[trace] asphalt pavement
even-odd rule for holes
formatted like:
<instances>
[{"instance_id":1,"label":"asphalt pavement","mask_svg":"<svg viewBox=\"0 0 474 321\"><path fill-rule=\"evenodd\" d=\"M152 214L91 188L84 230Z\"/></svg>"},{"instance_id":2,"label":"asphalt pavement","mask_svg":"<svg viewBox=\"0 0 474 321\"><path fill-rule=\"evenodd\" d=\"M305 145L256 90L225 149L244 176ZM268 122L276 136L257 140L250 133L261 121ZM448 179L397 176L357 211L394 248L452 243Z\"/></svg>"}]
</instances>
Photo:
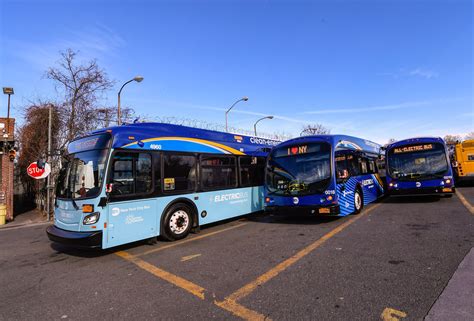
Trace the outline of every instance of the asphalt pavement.
<instances>
[{"instance_id":1,"label":"asphalt pavement","mask_svg":"<svg viewBox=\"0 0 474 321\"><path fill-rule=\"evenodd\" d=\"M45 234L45 225L0 230L0 320L88 320L92 319L181 320L222 319L324 320L423 320L437 305L455 321L455 315L442 306L442 293L449 288L448 284L460 265L474 245L474 216L456 195L451 198L422 197L408 198L389 198L366 207L362 214L342 218L258 216L245 217L208 227L182 241L174 242L159 241L155 246L140 242L103 252L73 250L50 243ZM461 191L467 201L474 205L474 187L464 187Z\"/></svg>"}]
</instances>

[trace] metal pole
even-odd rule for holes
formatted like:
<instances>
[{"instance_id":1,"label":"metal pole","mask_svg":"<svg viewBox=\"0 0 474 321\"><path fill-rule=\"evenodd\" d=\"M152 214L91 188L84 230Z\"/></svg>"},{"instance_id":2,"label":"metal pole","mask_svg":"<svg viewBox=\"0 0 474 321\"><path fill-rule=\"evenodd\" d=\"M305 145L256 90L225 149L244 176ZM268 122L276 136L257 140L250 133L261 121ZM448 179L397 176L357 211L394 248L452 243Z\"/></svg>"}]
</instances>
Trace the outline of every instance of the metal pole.
<instances>
[{"instance_id":1,"label":"metal pole","mask_svg":"<svg viewBox=\"0 0 474 321\"><path fill-rule=\"evenodd\" d=\"M120 127L121 123L121 113L120 98L121 92L124 87L129 83L136 80L135 79L135 78L124 83L120 89L118 93L118 101L117 118L117 123Z\"/></svg>"},{"instance_id":2,"label":"metal pole","mask_svg":"<svg viewBox=\"0 0 474 321\"><path fill-rule=\"evenodd\" d=\"M9 117L10 119L9 115L10 117L10 98L11 94L8 94L8 104L7 119L7 135L9 135L9 128L10 122Z\"/></svg>"},{"instance_id":3,"label":"metal pole","mask_svg":"<svg viewBox=\"0 0 474 321\"><path fill-rule=\"evenodd\" d=\"M263 117L257 120L254 124L254 133L256 137L257 135L257 131L256 129L257 123L261 121L261 120L268 119L273 119L273 116L266 116L264 117Z\"/></svg>"},{"instance_id":4,"label":"metal pole","mask_svg":"<svg viewBox=\"0 0 474 321\"><path fill-rule=\"evenodd\" d=\"M47 162L51 167L50 161L51 163L51 146L52 118L52 104L50 104L49 107L49 111L48 132L48 147L47 158ZM47 178L47 218L48 222L50 219L50 191L51 187L50 185L51 181L50 176L51 178L52 173L50 173Z\"/></svg>"},{"instance_id":5,"label":"metal pole","mask_svg":"<svg viewBox=\"0 0 474 321\"><path fill-rule=\"evenodd\" d=\"M120 101L120 97L121 89L118 94L118 101L117 118L117 123L120 127L121 123L121 112Z\"/></svg>"},{"instance_id":6,"label":"metal pole","mask_svg":"<svg viewBox=\"0 0 474 321\"><path fill-rule=\"evenodd\" d=\"M248 97L244 97L240 99L233 103L229 109L225 112L225 119L226 126L225 128L227 133L228 131L228 114L231 110L238 102L243 101L247 101L248 99Z\"/></svg>"}]
</instances>

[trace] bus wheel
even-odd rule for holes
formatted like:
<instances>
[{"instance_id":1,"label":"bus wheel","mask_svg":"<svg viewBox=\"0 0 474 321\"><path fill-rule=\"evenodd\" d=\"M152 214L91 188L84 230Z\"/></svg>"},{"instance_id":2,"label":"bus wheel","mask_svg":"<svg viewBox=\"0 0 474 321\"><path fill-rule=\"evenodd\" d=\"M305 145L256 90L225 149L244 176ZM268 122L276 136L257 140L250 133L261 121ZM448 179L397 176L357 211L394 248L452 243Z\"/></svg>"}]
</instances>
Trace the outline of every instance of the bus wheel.
<instances>
[{"instance_id":1,"label":"bus wheel","mask_svg":"<svg viewBox=\"0 0 474 321\"><path fill-rule=\"evenodd\" d=\"M192 227L192 210L186 204L178 203L171 206L167 211L164 218L163 223L163 234L164 238L170 241L179 240L185 238L189 233Z\"/></svg>"},{"instance_id":2,"label":"bus wheel","mask_svg":"<svg viewBox=\"0 0 474 321\"><path fill-rule=\"evenodd\" d=\"M358 214L362 211L363 205L363 200L362 193L358 187L355 191L354 196L354 214Z\"/></svg>"}]
</instances>

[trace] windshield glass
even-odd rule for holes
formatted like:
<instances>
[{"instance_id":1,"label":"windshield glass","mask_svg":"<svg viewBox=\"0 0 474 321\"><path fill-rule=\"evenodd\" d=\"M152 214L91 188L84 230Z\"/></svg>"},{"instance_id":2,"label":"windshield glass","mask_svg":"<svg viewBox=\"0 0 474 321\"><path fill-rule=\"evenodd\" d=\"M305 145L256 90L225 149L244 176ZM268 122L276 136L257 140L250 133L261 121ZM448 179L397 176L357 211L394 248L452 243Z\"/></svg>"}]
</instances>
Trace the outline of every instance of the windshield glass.
<instances>
[{"instance_id":1,"label":"windshield glass","mask_svg":"<svg viewBox=\"0 0 474 321\"><path fill-rule=\"evenodd\" d=\"M68 157L62 169L58 179L57 198L78 199L98 196L103 181L106 165L107 149L103 149L101 150L91 150L68 155Z\"/></svg>"},{"instance_id":2,"label":"windshield glass","mask_svg":"<svg viewBox=\"0 0 474 321\"><path fill-rule=\"evenodd\" d=\"M330 162L331 158L330 145L326 143L311 143L307 144L278 148L273 151L268 159L267 168L267 185L270 193L285 195L299 195L321 193L325 190L330 181L331 175L331 169Z\"/></svg>"},{"instance_id":3,"label":"windshield glass","mask_svg":"<svg viewBox=\"0 0 474 321\"><path fill-rule=\"evenodd\" d=\"M403 180L412 180L436 178L442 178L448 169L448 165L446 157L444 145L437 143L431 143L427 144L421 144L398 147L391 149L388 154L388 169L391 176Z\"/></svg>"}]
</instances>

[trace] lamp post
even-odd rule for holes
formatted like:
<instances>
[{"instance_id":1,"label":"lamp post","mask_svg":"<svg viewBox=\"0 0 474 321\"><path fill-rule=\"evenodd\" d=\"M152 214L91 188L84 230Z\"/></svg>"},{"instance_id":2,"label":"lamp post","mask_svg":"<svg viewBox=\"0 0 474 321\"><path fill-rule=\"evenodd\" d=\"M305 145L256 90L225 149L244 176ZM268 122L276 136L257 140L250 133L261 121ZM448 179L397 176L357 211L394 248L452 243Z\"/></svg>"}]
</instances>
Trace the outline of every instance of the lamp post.
<instances>
[{"instance_id":1,"label":"lamp post","mask_svg":"<svg viewBox=\"0 0 474 321\"><path fill-rule=\"evenodd\" d=\"M3 93L7 95L8 95L8 103L7 120L7 131L6 133L8 138L9 132L9 126L10 122L9 118L10 114L10 96L14 94L14 89L11 87L3 87Z\"/></svg>"},{"instance_id":2,"label":"lamp post","mask_svg":"<svg viewBox=\"0 0 474 321\"><path fill-rule=\"evenodd\" d=\"M144 77L137 75L132 79L124 83L120 89L118 93L118 100L117 119L117 124L120 125L121 125L121 108L120 104L121 100L120 101L121 95L120 97L122 89L129 83L133 81L139 82L143 81Z\"/></svg>"},{"instance_id":3,"label":"lamp post","mask_svg":"<svg viewBox=\"0 0 474 321\"><path fill-rule=\"evenodd\" d=\"M249 98L246 96L243 97L232 104L230 108L225 112L225 118L226 128L226 132L228 132L228 114L230 111L238 102L243 101L248 101Z\"/></svg>"},{"instance_id":4,"label":"lamp post","mask_svg":"<svg viewBox=\"0 0 474 321\"><path fill-rule=\"evenodd\" d=\"M273 116L267 116L263 117L257 120L254 124L254 133L256 137L257 135L257 128L256 130L257 123L265 119L272 119L275 117Z\"/></svg>"}]
</instances>

